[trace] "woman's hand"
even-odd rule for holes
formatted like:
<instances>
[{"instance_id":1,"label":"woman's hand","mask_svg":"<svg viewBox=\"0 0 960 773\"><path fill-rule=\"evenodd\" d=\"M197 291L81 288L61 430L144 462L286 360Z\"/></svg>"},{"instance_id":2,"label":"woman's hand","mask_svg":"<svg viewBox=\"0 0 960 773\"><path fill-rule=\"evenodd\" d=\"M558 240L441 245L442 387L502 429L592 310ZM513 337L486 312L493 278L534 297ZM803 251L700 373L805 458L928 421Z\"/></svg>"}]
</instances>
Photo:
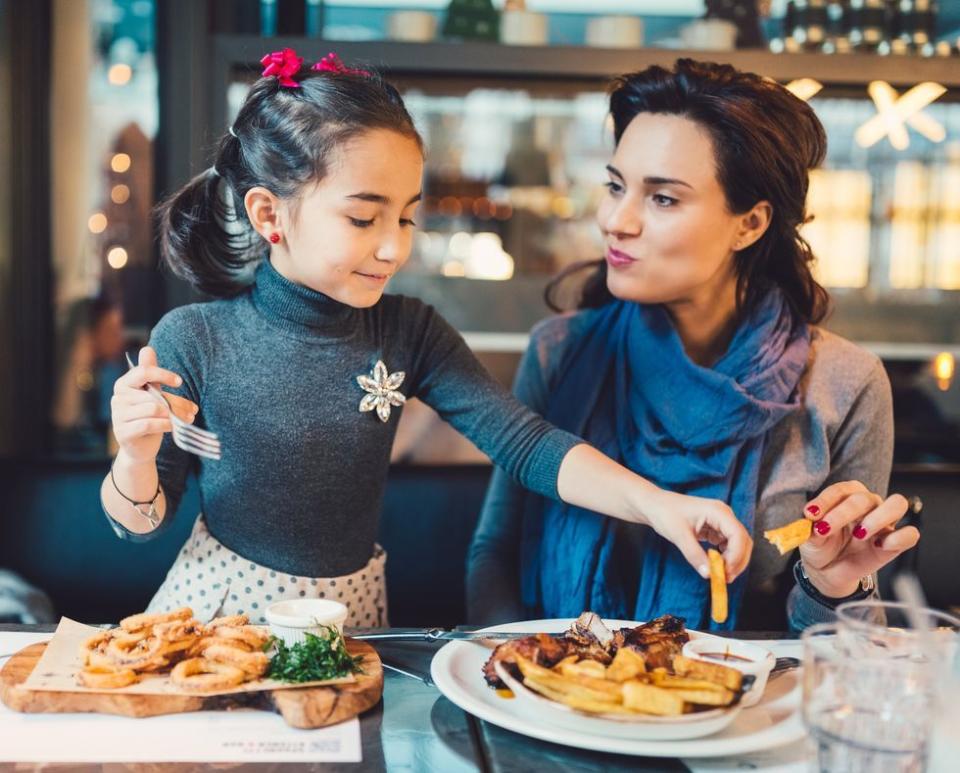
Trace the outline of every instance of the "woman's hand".
<instances>
[{"instance_id":1,"label":"woman's hand","mask_svg":"<svg viewBox=\"0 0 960 773\"><path fill-rule=\"evenodd\" d=\"M183 383L181 377L170 371L158 367L156 353L151 347L144 347L139 354L138 365L116 380L111 401L111 411L113 431L121 450L132 463L152 462L158 454L164 433L173 430L168 410L143 388L148 383L178 387ZM165 393L166 397L176 414L185 421L192 422L196 416L197 406L190 401L176 395Z\"/></svg>"},{"instance_id":2,"label":"woman's hand","mask_svg":"<svg viewBox=\"0 0 960 773\"><path fill-rule=\"evenodd\" d=\"M858 591L860 579L873 573L919 541L919 532L913 525L897 529L896 525L906 512L909 503L901 494L895 494L885 499L870 491L859 481L847 481L834 484L825 489L805 507L805 516L814 522L811 538L799 547L806 575L818 590L827 597L841 598Z\"/></svg>"},{"instance_id":3,"label":"woman's hand","mask_svg":"<svg viewBox=\"0 0 960 773\"><path fill-rule=\"evenodd\" d=\"M727 583L732 582L748 565L753 545L752 538L727 504L722 501L680 494L660 489L652 498L652 502L643 509L648 524L659 534L677 546L689 563L705 578L709 576L707 556L700 542L705 541L717 546L724 556Z\"/></svg>"}]
</instances>

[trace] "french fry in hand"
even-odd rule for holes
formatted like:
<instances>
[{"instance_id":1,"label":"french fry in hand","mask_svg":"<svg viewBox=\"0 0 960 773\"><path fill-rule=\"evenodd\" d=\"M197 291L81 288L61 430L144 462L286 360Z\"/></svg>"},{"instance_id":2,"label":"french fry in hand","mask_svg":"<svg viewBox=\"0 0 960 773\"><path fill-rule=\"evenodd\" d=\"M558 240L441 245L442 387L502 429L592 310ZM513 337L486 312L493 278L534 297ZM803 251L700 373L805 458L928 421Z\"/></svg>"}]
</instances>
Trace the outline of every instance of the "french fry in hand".
<instances>
[{"instance_id":1,"label":"french fry in hand","mask_svg":"<svg viewBox=\"0 0 960 773\"><path fill-rule=\"evenodd\" d=\"M713 622L722 623L726 621L728 616L728 602L726 576L723 557L717 550L710 548L707 552L709 563L709 568L711 595L711 615Z\"/></svg>"},{"instance_id":2,"label":"french fry in hand","mask_svg":"<svg viewBox=\"0 0 960 773\"><path fill-rule=\"evenodd\" d=\"M787 554L809 539L812 532L812 522L805 518L801 518L776 529L764 531L764 537L777 548L781 555Z\"/></svg>"}]
</instances>

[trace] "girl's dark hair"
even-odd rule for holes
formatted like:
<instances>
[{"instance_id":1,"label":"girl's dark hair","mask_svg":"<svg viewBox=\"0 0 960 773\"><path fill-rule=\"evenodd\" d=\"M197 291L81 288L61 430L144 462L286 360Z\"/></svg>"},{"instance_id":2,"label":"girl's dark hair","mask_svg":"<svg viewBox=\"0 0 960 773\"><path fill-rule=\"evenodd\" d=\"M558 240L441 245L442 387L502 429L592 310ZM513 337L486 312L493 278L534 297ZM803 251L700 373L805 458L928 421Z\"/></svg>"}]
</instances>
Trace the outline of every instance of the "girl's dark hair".
<instances>
[{"instance_id":1,"label":"girl's dark hair","mask_svg":"<svg viewBox=\"0 0 960 773\"><path fill-rule=\"evenodd\" d=\"M373 129L389 129L411 138L422 148L422 141L398 91L376 74L318 72L303 69L294 76L300 87L281 87L276 77L263 77L252 85L230 131L220 139L213 166L195 177L158 207L162 261L177 275L209 295L224 297L236 294L250 284L254 268L267 252L267 243L251 226L244 207L244 195L255 186L265 187L280 198L293 198L309 183L319 182L326 176L332 152L347 141Z\"/></svg>"},{"instance_id":2,"label":"girl's dark hair","mask_svg":"<svg viewBox=\"0 0 960 773\"><path fill-rule=\"evenodd\" d=\"M826 152L826 133L811 107L774 81L721 64L678 59L672 71L656 65L615 79L610 88L610 109L617 144L633 118L642 113L666 114L688 117L710 132L714 147L718 180L723 188L730 212L745 213L762 199L772 204L772 219L764 235L751 246L735 253L738 310L748 312L771 287L779 287L798 319L813 323L821 321L828 311L829 295L810 273L814 254L797 229L807 220L805 205L808 188L808 171L822 163ZM578 307L591 308L602 306L613 298L606 285L606 265L603 261L584 283ZM561 309L557 300L561 283L573 273L599 263L592 261L571 265L548 284L545 293L546 303L557 312Z\"/></svg>"}]
</instances>

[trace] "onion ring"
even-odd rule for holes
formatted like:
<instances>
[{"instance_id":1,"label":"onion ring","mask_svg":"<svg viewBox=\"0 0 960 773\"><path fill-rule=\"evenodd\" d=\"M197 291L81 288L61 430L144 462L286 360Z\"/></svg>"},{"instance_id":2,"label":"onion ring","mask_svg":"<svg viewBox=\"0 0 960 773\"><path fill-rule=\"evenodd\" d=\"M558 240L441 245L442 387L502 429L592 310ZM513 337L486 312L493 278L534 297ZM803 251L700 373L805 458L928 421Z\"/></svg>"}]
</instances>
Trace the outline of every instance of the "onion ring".
<instances>
[{"instance_id":1,"label":"onion ring","mask_svg":"<svg viewBox=\"0 0 960 773\"><path fill-rule=\"evenodd\" d=\"M212 661L202 658L193 658L179 662L173 669L171 673L171 681L181 687L188 689L208 692L227 689L241 684L244 680L244 671L236 666Z\"/></svg>"},{"instance_id":2,"label":"onion ring","mask_svg":"<svg viewBox=\"0 0 960 773\"><path fill-rule=\"evenodd\" d=\"M94 653L103 655L109 642L113 638L116 629L112 629L106 631L100 632L90 637L81 645L80 652L80 656L81 662L85 665L90 664L90 659Z\"/></svg>"},{"instance_id":3,"label":"onion ring","mask_svg":"<svg viewBox=\"0 0 960 773\"><path fill-rule=\"evenodd\" d=\"M247 626L237 627L228 627L222 626L215 629L213 636L216 638L234 640L240 641L248 645L255 650L261 650L269 639L269 635L261 629L255 626Z\"/></svg>"},{"instance_id":4,"label":"onion ring","mask_svg":"<svg viewBox=\"0 0 960 773\"><path fill-rule=\"evenodd\" d=\"M95 689L117 689L134 683L140 678L132 669L113 669L101 666L92 666L83 669L77 673L77 682L84 686Z\"/></svg>"},{"instance_id":5,"label":"onion ring","mask_svg":"<svg viewBox=\"0 0 960 773\"><path fill-rule=\"evenodd\" d=\"M207 623L206 626L210 631L222 626L233 627L244 626L249 623L249 618L247 614L240 614L236 615L215 618Z\"/></svg>"},{"instance_id":6,"label":"onion ring","mask_svg":"<svg viewBox=\"0 0 960 773\"><path fill-rule=\"evenodd\" d=\"M241 669L246 675L256 678L264 674L269 666L269 658L263 651L247 652L235 647L224 644L215 644L205 649L204 655L206 659L235 666Z\"/></svg>"},{"instance_id":7,"label":"onion ring","mask_svg":"<svg viewBox=\"0 0 960 773\"><path fill-rule=\"evenodd\" d=\"M159 649L158 654L164 657L185 653L203 639L195 638L186 638L178 640L163 643Z\"/></svg>"},{"instance_id":8,"label":"onion ring","mask_svg":"<svg viewBox=\"0 0 960 773\"><path fill-rule=\"evenodd\" d=\"M135 669L140 668L154 661L164 642L154 637L124 637L118 636L111 639L107 645L105 654L113 660L115 664Z\"/></svg>"},{"instance_id":9,"label":"onion ring","mask_svg":"<svg viewBox=\"0 0 960 773\"><path fill-rule=\"evenodd\" d=\"M144 672L170 672L170 682L187 690L208 692L227 689L262 676L269 668L269 656L263 651L270 638L265 629L250 624L246 614L219 617L205 625L194 619L192 608L185 607L170 612L154 614L142 613L124 618L118 627L91 635L82 645L79 652L83 667L76 674L77 683L92 689L115 689L138 681Z\"/></svg>"},{"instance_id":10,"label":"onion ring","mask_svg":"<svg viewBox=\"0 0 960 773\"><path fill-rule=\"evenodd\" d=\"M244 641L222 637L207 636L202 638L195 643L193 650L199 653L202 653L211 646L218 645L230 646L244 652L251 652L258 651L249 644Z\"/></svg>"},{"instance_id":11,"label":"onion ring","mask_svg":"<svg viewBox=\"0 0 960 773\"><path fill-rule=\"evenodd\" d=\"M170 660L167 658L160 655L157 655L144 662L137 664L134 670L142 672L158 672L163 670L170 666Z\"/></svg>"},{"instance_id":12,"label":"onion ring","mask_svg":"<svg viewBox=\"0 0 960 773\"><path fill-rule=\"evenodd\" d=\"M152 628L152 635L169 642L177 641L183 639L195 639L201 637L204 633L204 628L199 622L193 619L187 620L177 620L156 624Z\"/></svg>"},{"instance_id":13,"label":"onion ring","mask_svg":"<svg viewBox=\"0 0 960 773\"><path fill-rule=\"evenodd\" d=\"M184 607L168 613L160 613L154 614L142 613L127 617L120 621L120 626L124 631L133 632L158 624L176 620L186 620L193 617L193 610L189 607Z\"/></svg>"}]
</instances>

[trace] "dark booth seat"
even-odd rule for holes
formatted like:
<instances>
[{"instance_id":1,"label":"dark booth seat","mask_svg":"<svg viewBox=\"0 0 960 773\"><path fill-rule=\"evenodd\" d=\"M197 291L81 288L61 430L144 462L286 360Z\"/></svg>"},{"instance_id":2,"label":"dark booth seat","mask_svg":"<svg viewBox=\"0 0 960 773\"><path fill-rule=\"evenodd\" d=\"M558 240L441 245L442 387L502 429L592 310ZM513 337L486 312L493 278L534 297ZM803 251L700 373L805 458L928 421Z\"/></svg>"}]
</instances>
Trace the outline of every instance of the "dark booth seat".
<instances>
[{"instance_id":1,"label":"dark booth seat","mask_svg":"<svg viewBox=\"0 0 960 773\"><path fill-rule=\"evenodd\" d=\"M195 481L191 481L174 524L155 540L140 543L118 540L99 509L99 484L109 468L105 462L0 461L0 568L12 569L49 594L58 613L86 622L109 622L143 609L160 583L190 531L200 503ZM464 583L466 552L481 507L491 468L484 465L460 466L394 466L390 472L381 519L380 540L389 555L387 567L389 617L394 626L451 626L465 622ZM923 535L919 546L897 562L917 571L931 604L941 608L960 606L960 583L957 579L956 557L960 552L960 520L956 506L960 491L958 470L914 467L895 470L890 490L924 498L920 525ZM888 590L889 570L881 575L881 588Z\"/></svg>"},{"instance_id":2,"label":"dark booth seat","mask_svg":"<svg viewBox=\"0 0 960 773\"><path fill-rule=\"evenodd\" d=\"M0 461L3 512L0 521L0 567L11 569L49 594L58 613L85 622L110 622L143 609L162 580L191 529L200 506L196 480L191 481L172 526L154 540L140 543L117 540L101 512L98 488L109 467L105 462L77 461ZM397 466L391 470L381 519L380 542L388 552L387 577L390 621L395 626L450 626L465 622L464 579L466 552L483 499L491 468L483 465L431 467Z\"/></svg>"}]
</instances>

